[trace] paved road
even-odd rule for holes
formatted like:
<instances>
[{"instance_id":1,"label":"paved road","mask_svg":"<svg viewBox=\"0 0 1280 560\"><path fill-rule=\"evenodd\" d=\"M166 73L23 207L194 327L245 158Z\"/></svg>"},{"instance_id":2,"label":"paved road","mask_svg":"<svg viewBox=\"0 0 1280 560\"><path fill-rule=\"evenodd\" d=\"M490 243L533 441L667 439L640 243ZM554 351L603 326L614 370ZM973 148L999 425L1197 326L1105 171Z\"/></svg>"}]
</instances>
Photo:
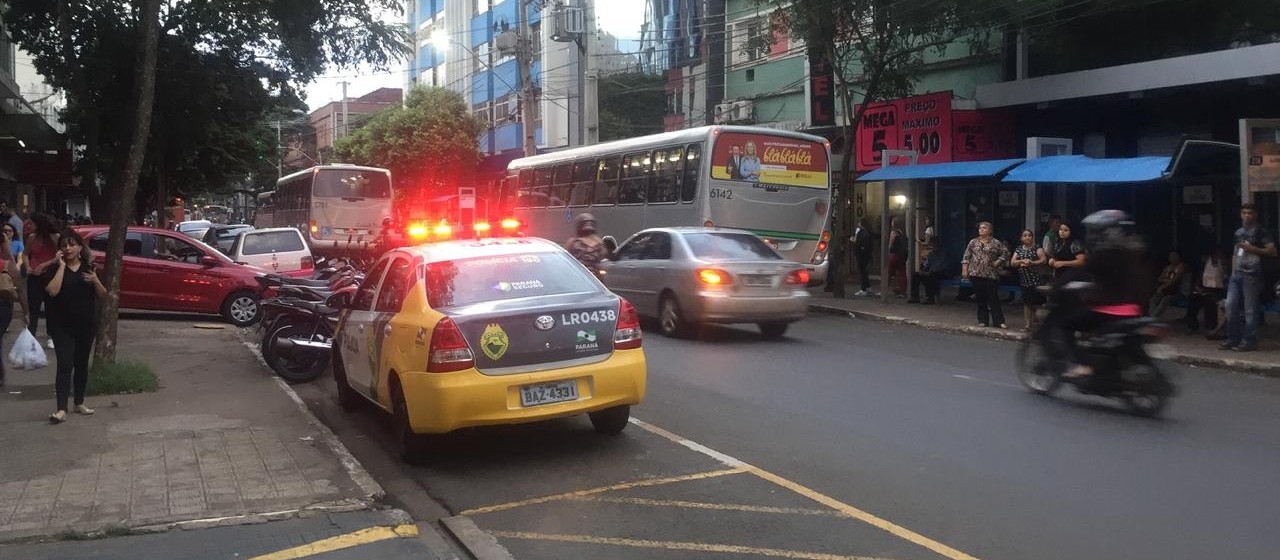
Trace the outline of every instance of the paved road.
<instances>
[{"instance_id":1,"label":"paved road","mask_svg":"<svg viewBox=\"0 0 1280 560\"><path fill-rule=\"evenodd\" d=\"M1184 392L1161 422L1133 418L1111 402L1065 394L1057 399L1036 398L1014 384L1011 343L815 315L794 327L785 341L766 341L749 329L713 329L698 340L645 339L650 369L650 399L633 413L643 421L618 438L595 436L583 418L521 427L462 432L439 440L439 457L430 467L396 470L394 477L492 532L519 558L700 558L713 557L1070 559L1273 558L1280 547L1280 410L1280 381L1177 367ZM376 412L344 416L334 410L326 382L305 387L304 395L367 464L388 448Z\"/></svg>"}]
</instances>

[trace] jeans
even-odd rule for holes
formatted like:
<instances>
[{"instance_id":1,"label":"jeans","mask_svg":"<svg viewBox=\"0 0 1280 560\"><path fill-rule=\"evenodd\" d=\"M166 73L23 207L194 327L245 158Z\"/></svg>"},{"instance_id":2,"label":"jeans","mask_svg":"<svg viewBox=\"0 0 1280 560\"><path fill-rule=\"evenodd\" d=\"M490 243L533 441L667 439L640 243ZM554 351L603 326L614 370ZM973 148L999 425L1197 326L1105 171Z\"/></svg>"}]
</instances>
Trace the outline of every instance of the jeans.
<instances>
[{"instance_id":1,"label":"jeans","mask_svg":"<svg viewBox=\"0 0 1280 560\"><path fill-rule=\"evenodd\" d=\"M872 258L871 252L856 252L855 257L856 263L860 280L860 285L861 291L869 291L871 287L870 272L870 265Z\"/></svg>"},{"instance_id":2,"label":"jeans","mask_svg":"<svg viewBox=\"0 0 1280 560\"><path fill-rule=\"evenodd\" d=\"M1261 275L1252 275L1236 272L1229 278L1226 305L1227 319L1227 341L1233 345L1257 346L1258 330L1260 319L1260 299L1263 282Z\"/></svg>"},{"instance_id":3,"label":"jeans","mask_svg":"<svg viewBox=\"0 0 1280 560\"><path fill-rule=\"evenodd\" d=\"M73 392L75 405L83 404L87 384L89 360L96 334L96 325L75 323L70 325L51 324L52 330L50 336L54 341L57 360L56 389L57 410L67 410L69 397Z\"/></svg>"},{"instance_id":4,"label":"jeans","mask_svg":"<svg viewBox=\"0 0 1280 560\"><path fill-rule=\"evenodd\" d=\"M971 277L977 303L977 316L978 322L984 325L998 326L1006 323L998 290L999 280L989 278Z\"/></svg>"},{"instance_id":5,"label":"jeans","mask_svg":"<svg viewBox=\"0 0 1280 560\"><path fill-rule=\"evenodd\" d=\"M37 335L37 329L42 308L48 298L46 290L47 282L43 277L32 275L27 276L27 311L29 315L29 320L28 329L33 335ZM45 330L51 330L48 325Z\"/></svg>"},{"instance_id":6,"label":"jeans","mask_svg":"<svg viewBox=\"0 0 1280 560\"><path fill-rule=\"evenodd\" d=\"M3 340L3 335L7 330L13 318L14 308L14 303L9 301L0 300L0 340ZM5 378L4 362L6 361L3 356L0 356L0 382ZM4 347L4 352L8 352L9 347L0 343L0 347Z\"/></svg>"}]
</instances>

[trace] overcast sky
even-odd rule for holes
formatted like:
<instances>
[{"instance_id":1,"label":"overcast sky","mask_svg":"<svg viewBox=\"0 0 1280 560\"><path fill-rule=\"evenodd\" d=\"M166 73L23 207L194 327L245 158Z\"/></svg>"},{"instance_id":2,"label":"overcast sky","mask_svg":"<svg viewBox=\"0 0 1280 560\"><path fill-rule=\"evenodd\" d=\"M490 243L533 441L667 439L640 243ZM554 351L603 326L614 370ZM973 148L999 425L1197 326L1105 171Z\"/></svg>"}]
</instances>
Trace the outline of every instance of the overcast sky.
<instances>
[{"instance_id":1,"label":"overcast sky","mask_svg":"<svg viewBox=\"0 0 1280 560\"><path fill-rule=\"evenodd\" d=\"M348 97L357 97L382 87L404 87L407 76L405 63L401 63L393 69L377 74L371 68L343 71L332 70L306 88L307 102L312 110L331 102L341 99L343 79L348 81ZM646 0L596 0L598 22L601 28L621 39L619 49L626 51L634 50L644 18Z\"/></svg>"}]
</instances>

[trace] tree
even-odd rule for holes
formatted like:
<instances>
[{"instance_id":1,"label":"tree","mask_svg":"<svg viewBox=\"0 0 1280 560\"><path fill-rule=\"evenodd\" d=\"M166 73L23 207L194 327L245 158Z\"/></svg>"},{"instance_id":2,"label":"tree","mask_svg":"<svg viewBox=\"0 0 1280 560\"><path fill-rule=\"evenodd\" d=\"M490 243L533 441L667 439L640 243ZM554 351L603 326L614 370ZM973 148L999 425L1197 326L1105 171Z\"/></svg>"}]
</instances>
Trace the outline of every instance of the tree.
<instances>
[{"instance_id":1,"label":"tree","mask_svg":"<svg viewBox=\"0 0 1280 560\"><path fill-rule=\"evenodd\" d=\"M775 8L770 20L773 33L748 38L745 49L765 50L778 34L803 40L811 55L829 64L835 78L840 111L845 117L842 133L844 152L832 203L838 213L848 206L843 202L850 184L856 126L869 104L910 94L925 63L925 56L931 49L939 51L949 45L968 38L978 45L985 45L988 34L999 29L994 25L1008 16L999 6L1005 3L1001 0L944 0L929 2L913 2L894 0L756 0L759 5ZM834 281L833 292L838 297L844 297L844 280L840 267L844 260L842 242L831 243L830 264ZM833 239L842 240L848 237L845 216L838 214L833 222Z\"/></svg>"},{"instance_id":2,"label":"tree","mask_svg":"<svg viewBox=\"0 0 1280 560\"><path fill-rule=\"evenodd\" d=\"M32 54L36 68L55 87L65 91L68 105L62 116L72 142L82 147L76 173L96 216L112 216L106 283L113 292L117 284L124 237L140 182L160 187L173 177L222 185L258 165L253 149L265 126L261 118L269 108L299 104L297 90L327 67L350 68L364 61L380 67L404 55L406 31L402 24L384 22L379 15L402 9L399 0L240 0L233 2L150 0L145 4L123 0L8 0L4 17L16 42ZM108 301L101 312L97 359L113 359L116 307ZM155 44L136 43L154 19Z\"/></svg>"},{"instance_id":3,"label":"tree","mask_svg":"<svg viewBox=\"0 0 1280 560\"><path fill-rule=\"evenodd\" d=\"M664 130L663 118L666 111L665 80L662 76L638 72L627 72L602 76L599 81L599 111L600 141L609 141L659 133Z\"/></svg>"},{"instance_id":4,"label":"tree","mask_svg":"<svg viewBox=\"0 0 1280 560\"><path fill-rule=\"evenodd\" d=\"M334 143L334 156L340 161L389 169L399 185L407 185L429 196L455 192L457 186L473 183L479 159L478 140L483 129L480 122L471 115L469 106L460 94L443 88L418 87L410 90L403 106L385 109L375 114L362 126Z\"/></svg>"}]
</instances>

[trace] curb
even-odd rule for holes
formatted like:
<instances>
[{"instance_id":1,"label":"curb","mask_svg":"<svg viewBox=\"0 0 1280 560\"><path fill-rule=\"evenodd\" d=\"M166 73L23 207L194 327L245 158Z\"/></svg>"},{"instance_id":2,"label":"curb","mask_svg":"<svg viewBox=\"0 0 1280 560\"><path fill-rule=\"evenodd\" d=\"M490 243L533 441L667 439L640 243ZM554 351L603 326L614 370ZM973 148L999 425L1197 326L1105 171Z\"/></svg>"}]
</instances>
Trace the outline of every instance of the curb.
<instances>
[{"instance_id":1,"label":"curb","mask_svg":"<svg viewBox=\"0 0 1280 560\"><path fill-rule=\"evenodd\" d=\"M964 326L912 319L904 317L885 315L845 309L824 304L810 303L808 308L811 313L840 316L889 324L912 326L932 331L960 334L1010 341L1021 341L1027 337L1025 333L971 326ZM1187 365L1231 370L1235 372L1255 374L1266 377L1280 378L1280 363L1270 364L1224 358L1217 358L1175 353L1171 361Z\"/></svg>"}]
</instances>

